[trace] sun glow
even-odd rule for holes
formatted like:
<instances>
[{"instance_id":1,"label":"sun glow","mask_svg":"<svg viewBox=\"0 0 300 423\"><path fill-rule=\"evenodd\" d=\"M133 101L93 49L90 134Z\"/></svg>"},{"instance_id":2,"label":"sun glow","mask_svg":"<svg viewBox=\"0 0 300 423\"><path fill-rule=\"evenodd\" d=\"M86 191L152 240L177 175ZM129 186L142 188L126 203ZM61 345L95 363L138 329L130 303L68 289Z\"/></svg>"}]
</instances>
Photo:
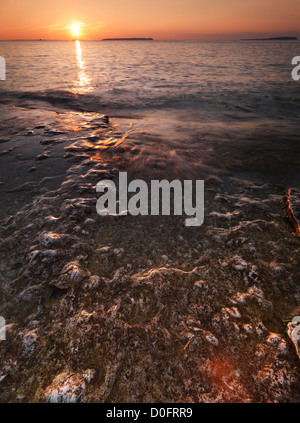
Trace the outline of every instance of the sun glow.
<instances>
[{"instance_id":1,"label":"sun glow","mask_svg":"<svg viewBox=\"0 0 300 423\"><path fill-rule=\"evenodd\" d=\"M72 25L72 29L71 27L73 35L77 37L80 35L80 29L78 25L77 26L76 24Z\"/></svg>"},{"instance_id":2,"label":"sun glow","mask_svg":"<svg viewBox=\"0 0 300 423\"><path fill-rule=\"evenodd\" d=\"M73 37L77 39L81 36L81 27L85 26L84 25L84 24L78 21L74 21L70 27L68 27L71 31Z\"/></svg>"}]
</instances>

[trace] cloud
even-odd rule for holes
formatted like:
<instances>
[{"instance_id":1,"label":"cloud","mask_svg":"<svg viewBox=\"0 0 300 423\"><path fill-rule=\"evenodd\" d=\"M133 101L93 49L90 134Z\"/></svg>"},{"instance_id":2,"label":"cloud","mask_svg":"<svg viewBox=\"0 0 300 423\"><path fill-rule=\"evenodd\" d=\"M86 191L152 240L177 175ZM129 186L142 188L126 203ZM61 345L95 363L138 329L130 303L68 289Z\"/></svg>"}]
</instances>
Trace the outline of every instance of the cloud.
<instances>
[{"instance_id":1,"label":"cloud","mask_svg":"<svg viewBox=\"0 0 300 423\"><path fill-rule=\"evenodd\" d=\"M78 21L73 21L70 25L66 26L59 23L52 24L50 25L38 26L33 29L37 30L43 30L48 33L56 32L61 31L71 30L73 26L78 26L79 28L83 28L85 33L91 33L96 32L100 29L104 27L104 22L100 21L95 22L91 23L85 23ZM27 27L22 29L31 29L33 28Z\"/></svg>"},{"instance_id":2,"label":"cloud","mask_svg":"<svg viewBox=\"0 0 300 423\"><path fill-rule=\"evenodd\" d=\"M78 26L80 28L85 28L91 31L92 30L97 30L103 27L104 27L104 22L100 21L93 23L85 23L78 21L73 21L71 25L61 29L70 29L74 26Z\"/></svg>"},{"instance_id":3,"label":"cloud","mask_svg":"<svg viewBox=\"0 0 300 423\"><path fill-rule=\"evenodd\" d=\"M56 30L60 30L62 29L61 24L57 23L55 24L43 26L39 26L34 29L42 29L48 31L46 32L51 32Z\"/></svg>"}]
</instances>

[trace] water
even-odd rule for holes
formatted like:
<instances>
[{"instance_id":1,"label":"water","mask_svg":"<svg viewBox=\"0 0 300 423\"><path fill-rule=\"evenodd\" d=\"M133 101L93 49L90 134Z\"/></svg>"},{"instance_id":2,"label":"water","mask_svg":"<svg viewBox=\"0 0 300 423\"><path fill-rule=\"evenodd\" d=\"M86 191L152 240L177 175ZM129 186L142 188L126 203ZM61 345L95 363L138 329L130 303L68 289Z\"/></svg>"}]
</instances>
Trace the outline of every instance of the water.
<instances>
[{"instance_id":1,"label":"water","mask_svg":"<svg viewBox=\"0 0 300 423\"><path fill-rule=\"evenodd\" d=\"M300 377L296 351L287 334L287 323L300 314L300 292L299 239L289 221L285 197L289 187L300 188L299 95L300 84L291 79L291 59L299 54L299 42L0 42L0 54L7 59L7 81L0 83L0 315L6 317L8 342L0 344L1 402L50 401L61 396L61 400L101 402L299 402ZM120 170L129 172L129 179L203 179L205 183L205 217L203 226L188 229L184 225L185 216L143 216L101 217L96 212L96 185L102 178L117 181Z\"/></svg>"},{"instance_id":2,"label":"water","mask_svg":"<svg viewBox=\"0 0 300 423\"><path fill-rule=\"evenodd\" d=\"M33 102L34 107L39 107L38 100L69 107L74 110L104 112L114 115L155 112L182 113L186 119L203 122L226 121L257 121L262 120L298 122L299 118L299 85L291 80L291 59L299 54L300 42L175 42L164 41L158 42L34 42L25 42L0 42L0 54L7 59L7 82L0 85L1 98L14 102L24 100Z\"/></svg>"}]
</instances>

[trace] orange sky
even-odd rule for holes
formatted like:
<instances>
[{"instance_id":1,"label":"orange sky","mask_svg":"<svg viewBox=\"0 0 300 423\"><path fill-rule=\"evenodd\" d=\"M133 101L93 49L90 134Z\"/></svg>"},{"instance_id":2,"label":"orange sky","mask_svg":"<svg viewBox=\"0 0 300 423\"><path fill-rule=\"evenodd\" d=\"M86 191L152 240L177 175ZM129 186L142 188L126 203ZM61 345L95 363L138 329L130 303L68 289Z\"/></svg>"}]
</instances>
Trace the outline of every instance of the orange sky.
<instances>
[{"instance_id":1,"label":"orange sky","mask_svg":"<svg viewBox=\"0 0 300 423\"><path fill-rule=\"evenodd\" d=\"M80 31L80 39L99 39L111 37L152 37L156 39L193 39L210 38L206 34L216 34L215 38L233 38L235 33L246 35L251 33L288 35L300 33L300 0L83 0L0 0L0 39L70 39L75 38L70 27L74 21L81 22Z\"/></svg>"}]
</instances>

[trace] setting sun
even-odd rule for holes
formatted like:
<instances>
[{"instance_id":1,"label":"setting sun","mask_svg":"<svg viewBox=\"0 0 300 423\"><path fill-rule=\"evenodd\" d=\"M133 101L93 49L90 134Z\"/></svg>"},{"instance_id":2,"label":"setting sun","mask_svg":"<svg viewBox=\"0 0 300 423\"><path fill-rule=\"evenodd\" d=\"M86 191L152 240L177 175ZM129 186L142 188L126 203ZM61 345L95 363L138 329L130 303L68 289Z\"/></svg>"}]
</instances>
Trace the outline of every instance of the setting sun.
<instances>
[{"instance_id":1,"label":"setting sun","mask_svg":"<svg viewBox=\"0 0 300 423\"><path fill-rule=\"evenodd\" d=\"M76 37L78 37L80 34L80 29L78 24L73 24L71 28L72 30L73 35Z\"/></svg>"}]
</instances>

